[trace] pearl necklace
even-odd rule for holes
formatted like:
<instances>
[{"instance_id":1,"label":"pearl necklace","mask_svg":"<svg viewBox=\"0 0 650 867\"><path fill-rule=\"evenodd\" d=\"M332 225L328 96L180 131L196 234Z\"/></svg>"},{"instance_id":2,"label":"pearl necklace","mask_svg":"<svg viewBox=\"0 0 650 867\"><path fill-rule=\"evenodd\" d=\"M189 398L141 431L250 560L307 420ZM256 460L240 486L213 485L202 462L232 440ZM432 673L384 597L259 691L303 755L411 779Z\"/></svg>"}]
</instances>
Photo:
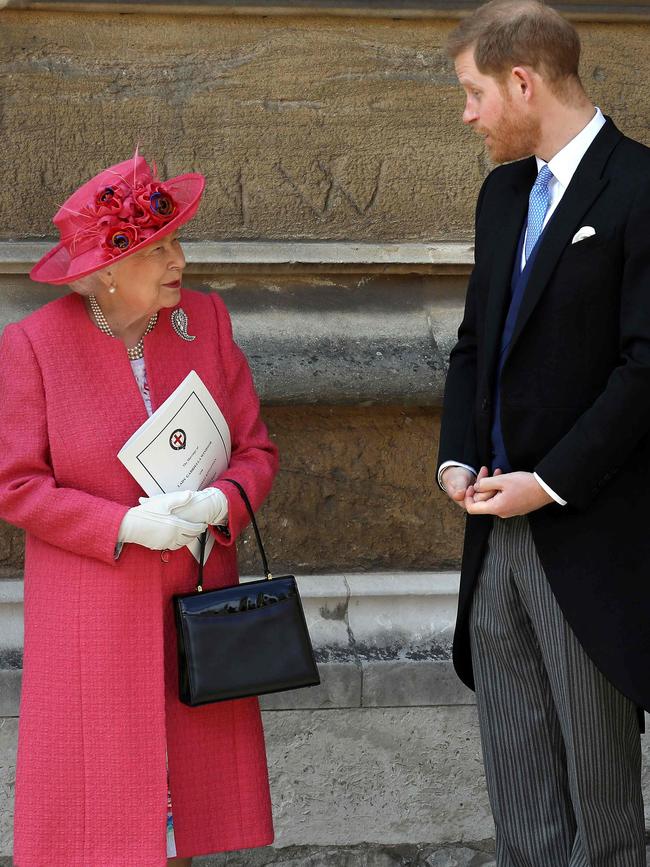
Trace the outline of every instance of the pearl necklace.
<instances>
[{"instance_id":1,"label":"pearl necklace","mask_svg":"<svg viewBox=\"0 0 650 867\"><path fill-rule=\"evenodd\" d=\"M90 307L98 328L105 334L112 337L115 337L105 316L94 295L90 295L89 298ZM144 337L151 332L157 323L158 313L154 313L150 319L148 324L142 336L136 345L131 348L127 348L127 353L130 360L137 360L144 357Z\"/></svg>"}]
</instances>

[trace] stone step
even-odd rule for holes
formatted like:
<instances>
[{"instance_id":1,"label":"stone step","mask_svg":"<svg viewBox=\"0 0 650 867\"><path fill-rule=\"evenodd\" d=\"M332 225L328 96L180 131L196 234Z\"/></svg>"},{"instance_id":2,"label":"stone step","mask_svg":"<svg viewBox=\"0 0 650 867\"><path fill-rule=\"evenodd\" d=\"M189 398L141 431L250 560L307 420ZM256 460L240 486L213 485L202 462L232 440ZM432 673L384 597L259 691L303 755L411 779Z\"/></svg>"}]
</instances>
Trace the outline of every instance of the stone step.
<instances>
[{"instance_id":1,"label":"stone step","mask_svg":"<svg viewBox=\"0 0 650 867\"><path fill-rule=\"evenodd\" d=\"M321 686L262 697L262 706L268 710L332 710L346 708L432 707L473 704L473 694L458 681L451 663L451 642L455 620L459 575L451 572L425 573L389 573L300 576L298 581L306 617L322 679ZM0 716L17 716L22 658L22 580L0 580Z\"/></svg>"}]
</instances>

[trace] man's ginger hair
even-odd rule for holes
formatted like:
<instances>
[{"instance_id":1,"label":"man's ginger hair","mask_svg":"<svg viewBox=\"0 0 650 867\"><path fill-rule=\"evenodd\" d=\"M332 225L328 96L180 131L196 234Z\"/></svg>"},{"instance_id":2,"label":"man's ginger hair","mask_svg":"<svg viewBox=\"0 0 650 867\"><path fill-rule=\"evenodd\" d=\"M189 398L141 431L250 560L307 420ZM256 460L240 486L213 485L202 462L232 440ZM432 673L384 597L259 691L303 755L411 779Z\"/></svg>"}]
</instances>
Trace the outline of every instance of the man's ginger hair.
<instances>
[{"instance_id":1,"label":"man's ginger hair","mask_svg":"<svg viewBox=\"0 0 650 867\"><path fill-rule=\"evenodd\" d=\"M554 92L559 95L575 90L575 84L581 87L578 69L581 49L579 36L574 26L556 11L541 0L492 0L479 8L457 26L448 39L447 48L449 54L454 60L467 49L473 49L474 61L479 72L502 81L514 66L525 66L531 68L543 77Z\"/></svg>"}]
</instances>

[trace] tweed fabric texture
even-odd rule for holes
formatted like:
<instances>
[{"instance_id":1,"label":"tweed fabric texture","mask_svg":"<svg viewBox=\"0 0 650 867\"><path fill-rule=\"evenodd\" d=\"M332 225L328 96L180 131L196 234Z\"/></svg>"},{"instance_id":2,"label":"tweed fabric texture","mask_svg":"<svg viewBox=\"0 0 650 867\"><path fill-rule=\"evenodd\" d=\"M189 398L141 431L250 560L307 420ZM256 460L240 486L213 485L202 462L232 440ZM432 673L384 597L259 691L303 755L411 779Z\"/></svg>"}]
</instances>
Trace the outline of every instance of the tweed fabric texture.
<instances>
[{"instance_id":1,"label":"tweed fabric texture","mask_svg":"<svg viewBox=\"0 0 650 867\"><path fill-rule=\"evenodd\" d=\"M197 565L186 548L166 554L127 544L117 562L113 556L121 518L143 493L116 457L119 448L148 416L123 345L94 327L79 296L69 294L5 329L0 347L0 399L3 411L0 427L0 516L27 531L25 575L25 650L17 767L14 858L17 867L160 867L166 863L165 827L167 792L165 749L167 745L177 848L179 857L269 844L273 836L263 731L256 698L189 709L178 701L176 645L171 598L174 593L192 591ZM218 296L183 290L181 302L197 340L187 344L173 332L167 310L145 340L145 361L154 411L192 369L196 370L223 411L232 433L232 457L228 473L245 487L255 508L265 499L277 469L277 452L262 422L248 363L234 342L228 313ZM204 585L215 587L237 582L235 539L247 520L234 485L215 480L229 498L231 539L215 532L217 542L206 564Z\"/></svg>"},{"instance_id":2,"label":"tweed fabric texture","mask_svg":"<svg viewBox=\"0 0 650 867\"><path fill-rule=\"evenodd\" d=\"M641 784L641 755L638 719L635 705L606 679L581 647L555 599L538 556L526 516L495 521L473 602L470 625L478 710L488 790L497 830L497 867L645 867L645 831Z\"/></svg>"}]
</instances>

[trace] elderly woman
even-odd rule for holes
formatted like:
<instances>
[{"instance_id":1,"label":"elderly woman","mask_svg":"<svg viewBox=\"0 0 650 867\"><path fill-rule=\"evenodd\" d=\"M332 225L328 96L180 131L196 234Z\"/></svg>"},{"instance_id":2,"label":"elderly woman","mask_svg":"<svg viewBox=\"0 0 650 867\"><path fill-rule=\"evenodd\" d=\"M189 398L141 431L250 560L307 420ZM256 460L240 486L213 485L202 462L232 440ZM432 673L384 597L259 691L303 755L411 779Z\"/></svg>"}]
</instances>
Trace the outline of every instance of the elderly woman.
<instances>
[{"instance_id":1,"label":"elderly woman","mask_svg":"<svg viewBox=\"0 0 650 867\"><path fill-rule=\"evenodd\" d=\"M229 315L218 296L182 289L184 257L176 232L196 212L205 182L201 175L185 174L161 184L138 153L133 159L105 170L74 193L54 217L62 239L33 269L31 278L52 284L70 284L74 291L5 329L0 354L0 517L27 530L25 573L25 647L16 789L14 863L19 867L155 867L166 864L189 865L192 855L266 845L273 837L263 732L256 698L191 708L179 703L172 595L193 590L198 566L185 544L209 528L217 541L205 565L204 586L215 587L238 582L234 542L248 519L237 488L219 477L202 493L146 498L116 456L122 445L192 370L196 370L221 409L232 433L232 457L226 474L243 485L256 509L267 495L277 468L276 449L267 436L247 362L233 340Z\"/></svg>"}]
</instances>

